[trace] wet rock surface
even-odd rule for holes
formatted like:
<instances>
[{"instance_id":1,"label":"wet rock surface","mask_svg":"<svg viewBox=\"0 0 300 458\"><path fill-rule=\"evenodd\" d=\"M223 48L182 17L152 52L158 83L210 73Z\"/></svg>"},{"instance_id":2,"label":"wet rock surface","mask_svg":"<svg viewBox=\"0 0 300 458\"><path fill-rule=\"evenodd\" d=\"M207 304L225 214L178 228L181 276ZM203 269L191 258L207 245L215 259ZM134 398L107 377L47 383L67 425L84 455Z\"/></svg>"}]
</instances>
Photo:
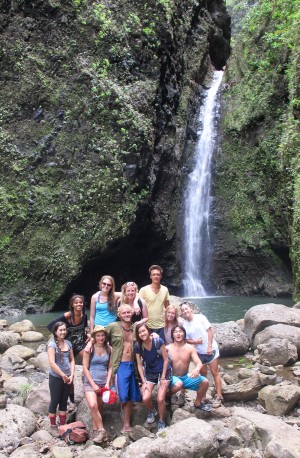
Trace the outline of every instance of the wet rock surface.
<instances>
[{"instance_id":1,"label":"wet rock surface","mask_svg":"<svg viewBox=\"0 0 300 458\"><path fill-rule=\"evenodd\" d=\"M157 436L157 422L151 425L146 423L147 411L141 403L134 404L132 420L132 431L124 436L121 434L122 422L119 403L104 406L103 422L108 434L108 443L96 447L90 438L86 444L68 446L57 437L57 431L51 430L47 416L50 397L48 383L47 355L45 351L45 344L36 342L36 349L30 349L34 357L28 357L28 350L21 345L17 345L20 356L13 356L15 346L0 356L0 367L9 366L8 371L2 370L2 389L0 407L0 420L5 438L2 448L5 455L22 458L29 455L34 457L51 456L76 458L82 456L126 457L135 454L142 456L173 457L179 449L190 456L224 457L229 458L263 458L272 452L275 458L286 456L298 458L295 451L298 439L300 445L300 392L299 383L300 377L299 362L285 369L283 365L273 366L268 360L259 361L260 354L246 353L243 358L228 359L220 358L220 372L222 380L223 404L218 408L214 408L210 414L194 409L195 392L186 390L184 405L180 407L177 397L172 398L171 406L167 410L166 420L167 428ZM75 404L68 407L68 421L79 419L85 423L92 435L91 415L82 390L82 366L76 365L74 381L75 389ZM266 426L266 432L259 430L263 421L285 431L288 437L293 429L294 437L292 441L285 440L278 449L278 433L274 430L270 437ZM208 400L213 398L214 394L213 380L209 371L210 387L207 394ZM10 427L6 420L8 413L11 417L17 431L8 432ZM236 352L236 342L233 338L231 352ZM230 322L230 328L235 330L236 326ZM289 376L283 381L284 371ZM155 404L156 388L153 393Z\"/></svg>"}]
</instances>

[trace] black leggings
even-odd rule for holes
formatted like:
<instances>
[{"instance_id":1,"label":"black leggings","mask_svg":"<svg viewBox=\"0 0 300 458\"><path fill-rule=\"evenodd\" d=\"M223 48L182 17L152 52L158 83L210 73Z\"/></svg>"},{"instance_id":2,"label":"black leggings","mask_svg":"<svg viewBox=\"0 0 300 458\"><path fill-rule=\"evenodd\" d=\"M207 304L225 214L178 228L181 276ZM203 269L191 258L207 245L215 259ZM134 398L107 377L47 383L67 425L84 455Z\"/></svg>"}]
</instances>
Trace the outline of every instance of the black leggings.
<instances>
[{"instance_id":1,"label":"black leggings","mask_svg":"<svg viewBox=\"0 0 300 458\"><path fill-rule=\"evenodd\" d=\"M55 414L58 406L59 406L59 411L67 411L67 401L70 391L71 385L65 383L61 377L56 377L50 374L49 375L49 379L50 399L51 397L49 408L49 414Z\"/></svg>"}]
</instances>

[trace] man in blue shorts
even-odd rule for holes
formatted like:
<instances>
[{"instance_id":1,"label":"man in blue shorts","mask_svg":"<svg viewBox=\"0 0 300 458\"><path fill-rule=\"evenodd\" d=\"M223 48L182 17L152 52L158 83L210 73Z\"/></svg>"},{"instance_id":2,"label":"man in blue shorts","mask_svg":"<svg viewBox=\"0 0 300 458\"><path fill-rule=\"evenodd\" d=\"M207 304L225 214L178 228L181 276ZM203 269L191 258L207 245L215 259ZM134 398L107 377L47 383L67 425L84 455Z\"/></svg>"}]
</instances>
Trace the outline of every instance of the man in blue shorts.
<instances>
[{"instance_id":1,"label":"man in blue shorts","mask_svg":"<svg viewBox=\"0 0 300 458\"><path fill-rule=\"evenodd\" d=\"M122 404L122 412L124 425L121 431L123 433L131 431L130 420L133 406L133 402L141 402L141 395L138 382L135 376L133 358L134 325L131 324L132 311L130 305L121 305L118 309L118 314L120 321L109 324L106 329L110 343L112 347L112 352L111 356L112 360L112 376L116 375L116 384L117 386L119 399Z\"/></svg>"},{"instance_id":2,"label":"man in blue shorts","mask_svg":"<svg viewBox=\"0 0 300 458\"><path fill-rule=\"evenodd\" d=\"M207 378L200 375L202 364L193 345L186 343L186 332L183 326L179 325L175 325L171 331L171 336L174 342L166 347L171 358L172 363L173 375L171 381L171 394L174 394L183 388L192 390L197 392L194 408L208 412L212 411L211 406L202 402L204 401L209 384ZM188 373L191 361L195 364L195 368Z\"/></svg>"}]
</instances>

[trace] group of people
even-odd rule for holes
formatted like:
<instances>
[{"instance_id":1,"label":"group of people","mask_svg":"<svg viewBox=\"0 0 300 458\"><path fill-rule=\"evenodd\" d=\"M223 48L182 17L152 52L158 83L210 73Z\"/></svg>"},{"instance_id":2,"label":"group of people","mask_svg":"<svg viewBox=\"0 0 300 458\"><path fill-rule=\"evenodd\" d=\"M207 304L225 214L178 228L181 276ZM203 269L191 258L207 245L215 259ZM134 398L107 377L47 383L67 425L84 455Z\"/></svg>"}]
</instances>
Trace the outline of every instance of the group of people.
<instances>
[{"instance_id":1,"label":"group of people","mask_svg":"<svg viewBox=\"0 0 300 458\"><path fill-rule=\"evenodd\" d=\"M194 407L207 412L220 405L222 400L221 379L218 370L219 350L210 324L203 314L195 315L189 303L183 303L180 308L170 304L168 289L161 284L163 269L158 265L152 265L149 269L151 283L139 290L135 282L128 282L123 285L120 292L116 292L114 279L108 275L103 276L99 283L99 291L92 296L90 307L90 335L87 331L87 319L83 296L74 294L70 300L70 310L48 324L48 329L52 331L54 338L48 345L48 354L50 367L49 382L51 400L49 408L49 416L51 427L56 428L56 411L59 407L59 424L65 424L68 396L74 403L74 390L73 381L76 355L82 358L84 392L91 412L93 423L94 442L99 444L107 440L107 434L104 428L102 419L103 403L102 392L115 388L120 402L123 422L122 433L131 431L131 418L133 403L142 401L148 411L147 420L149 424L154 423L158 414L158 432L165 428L166 403L170 402L172 394L179 393L179 399L184 402L184 389L197 391ZM209 384L206 377L208 365L215 381L216 396L211 403L205 398ZM153 406L152 391L157 384L157 412ZM190 362L194 362L194 368L189 372Z\"/></svg>"}]
</instances>

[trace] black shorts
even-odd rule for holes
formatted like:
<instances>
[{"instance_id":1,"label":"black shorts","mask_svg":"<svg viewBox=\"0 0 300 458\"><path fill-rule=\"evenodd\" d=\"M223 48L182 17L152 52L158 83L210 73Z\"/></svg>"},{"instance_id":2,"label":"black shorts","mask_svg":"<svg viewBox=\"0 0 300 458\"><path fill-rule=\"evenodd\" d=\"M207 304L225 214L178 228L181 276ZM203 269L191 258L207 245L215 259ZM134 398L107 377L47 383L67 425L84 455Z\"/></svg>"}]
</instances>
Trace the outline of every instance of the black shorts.
<instances>
[{"instance_id":1,"label":"black shorts","mask_svg":"<svg viewBox=\"0 0 300 458\"><path fill-rule=\"evenodd\" d=\"M158 373L147 373L146 371L145 375L146 381L150 383L157 384L162 374L162 372ZM172 376L172 370L170 369L168 369L166 375L166 381L170 381Z\"/></svg>"}]
</instances>

